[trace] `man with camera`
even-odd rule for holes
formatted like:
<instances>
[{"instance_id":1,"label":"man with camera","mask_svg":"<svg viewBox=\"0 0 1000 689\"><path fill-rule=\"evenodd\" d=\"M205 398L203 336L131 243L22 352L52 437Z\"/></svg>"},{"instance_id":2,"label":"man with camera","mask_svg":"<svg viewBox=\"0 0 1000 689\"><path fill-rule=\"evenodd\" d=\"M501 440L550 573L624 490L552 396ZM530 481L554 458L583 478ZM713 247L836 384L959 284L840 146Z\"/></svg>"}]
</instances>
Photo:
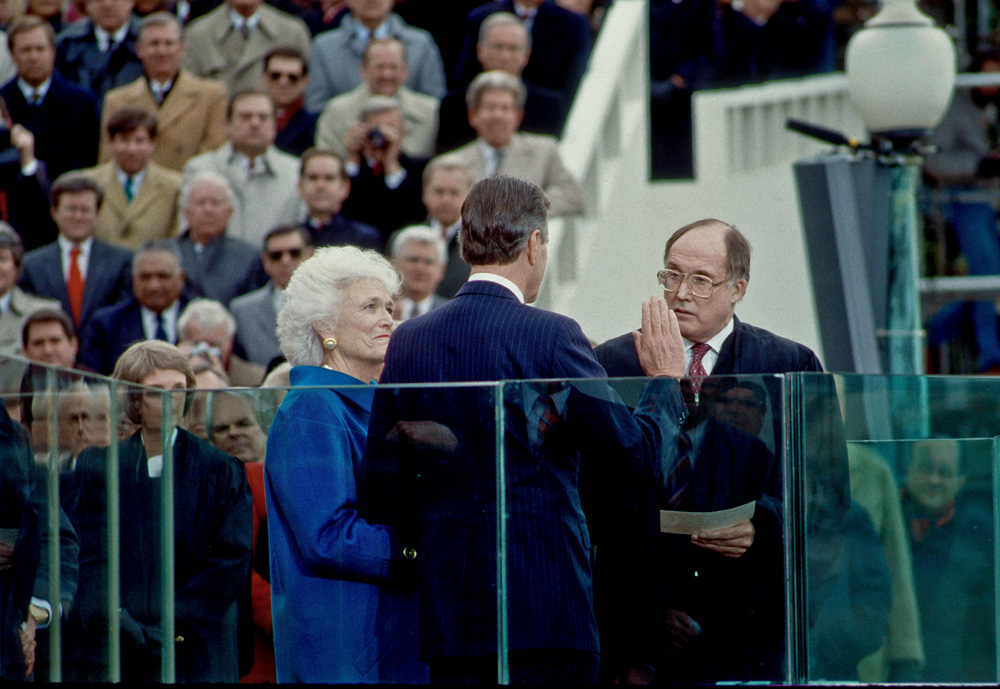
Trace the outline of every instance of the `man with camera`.
<instances>
[{"instance_id":1,"label":"man with camera","mask_svg":"<svg viewBox=\"0 0 1000 689\"><path fill-rule=\"evenodd\" d=\"M421 199L421 176L427 160L408 156L400 150L405 133L401 108L398 101L391 97L377 95L370 98L362 109L359 120L348 129L343 141L348 152L345 168L351 180L351 192L343 207L343 214L374 226L382 234L383 244L392 232L405 226L422 222L426 215Z\"/></svg>"}]
</instances>

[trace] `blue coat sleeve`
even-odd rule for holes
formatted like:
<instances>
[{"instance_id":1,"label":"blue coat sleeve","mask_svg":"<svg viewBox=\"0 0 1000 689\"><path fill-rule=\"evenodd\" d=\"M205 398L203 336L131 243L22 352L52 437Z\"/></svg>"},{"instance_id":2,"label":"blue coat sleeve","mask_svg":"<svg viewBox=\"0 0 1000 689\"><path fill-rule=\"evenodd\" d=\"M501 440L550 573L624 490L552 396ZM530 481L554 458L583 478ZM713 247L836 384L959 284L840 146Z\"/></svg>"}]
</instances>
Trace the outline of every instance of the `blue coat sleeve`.
<instances>
[{"instance_id":1,"label":"blue coat sleeve","mask_svg":"<svg viewBox=\"0 0 1000 689\"><path fill-rule=\"evenodd\" d=\"M355 473L365 449L367 432L367 414L346 407L346 403L330 404L324 397L336 394L328 391L302 392L279 412L269 433L265 469L268 486L268 519L272 529L282 529L292 551L289 555L310 575L362 581L380 581L388 577L391 559L401 559L402 551L390 527L369 523L359 516Z\"/></svg>"}]
</instances>

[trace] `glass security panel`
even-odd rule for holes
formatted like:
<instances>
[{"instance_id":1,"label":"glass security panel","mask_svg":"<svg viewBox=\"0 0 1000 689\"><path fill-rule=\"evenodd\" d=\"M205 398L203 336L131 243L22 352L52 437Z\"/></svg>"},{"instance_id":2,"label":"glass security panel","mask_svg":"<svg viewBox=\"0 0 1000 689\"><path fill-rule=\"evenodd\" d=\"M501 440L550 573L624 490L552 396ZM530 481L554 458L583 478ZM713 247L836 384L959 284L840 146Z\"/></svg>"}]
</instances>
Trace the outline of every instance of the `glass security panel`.
<instances>
[{"instance_id":1,"label":"glass security panel","mask_svg":"<svg viewBox=\"0 0 1000 689\"><path fill-rule=\"evenodd\" d=\"M809 616L803 633L808 650L808 678L812 681L995 683L997 677L995 576L995 414L991 414L1000 386L988 379L837 376L838 398L844 415L850 500L829 513L826 525L818 529L813 511L805 512L806 588ZM817 423L808 410L832 394L821 379L795 376L793 387L802 393L802 440L807 439ZM826 475L841 483L844 473L800 443L793 449L809 490Z\"/></svg>"},{"instance_id":2,"label":"glass security panel","mask_svg":"<svg viewBox=\"0 0 1000 689\"><path fill-rule=\"evenodd\" d=\"M600 643L598 675L602 681L650 679L669 682L781 681L786 677L783 557L783 489L780 457L774 451L782 446L781 378L755 376L694 380L652 379L529 381L504 385L505 442L504 455L510 667L511 681L532 673L537 655L563 638L564 657L549 659L567 672L565 681L580 681Z\"/></svg>"}]
</instances>

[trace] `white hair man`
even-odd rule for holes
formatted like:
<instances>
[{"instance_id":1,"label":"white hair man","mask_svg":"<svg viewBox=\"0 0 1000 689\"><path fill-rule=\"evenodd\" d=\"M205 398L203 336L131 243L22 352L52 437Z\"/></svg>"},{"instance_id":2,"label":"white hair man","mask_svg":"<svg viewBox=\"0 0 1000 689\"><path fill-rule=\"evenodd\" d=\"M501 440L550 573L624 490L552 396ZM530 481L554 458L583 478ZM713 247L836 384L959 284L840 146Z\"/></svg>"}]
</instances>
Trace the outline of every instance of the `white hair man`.
<instances>
[{"instance_id":1,"label":"white hair man","mask_svg":"<svg viewBox=\"0 0 1000 689\"><path fill-rule=\"evenodd\" d=\"M236 320L221 303L210 299L198 298L190 302L178 320L178 347L193 359L199 357L209 362L215 367L225 371L233 385L238 387L259 385L265 373L262 366L250 363L233 353L236 329Z\"/></svg>"},{"instance_id":2,"label":"white hair man","mask_svg":"<svg viewBox=\"0 0 1000 689\"><path fill-rule=\"evenodd\" d=\"M404 321L424 314L449 300L436 294L436 289L444 277L447 258L447 250L445 242L440 233L427 226L411 226L399 231L396 235L392 245L392 263L403 277L404 289L403 297L397 302L397 314L398 320Z\"/></svg>"}]
</instances>

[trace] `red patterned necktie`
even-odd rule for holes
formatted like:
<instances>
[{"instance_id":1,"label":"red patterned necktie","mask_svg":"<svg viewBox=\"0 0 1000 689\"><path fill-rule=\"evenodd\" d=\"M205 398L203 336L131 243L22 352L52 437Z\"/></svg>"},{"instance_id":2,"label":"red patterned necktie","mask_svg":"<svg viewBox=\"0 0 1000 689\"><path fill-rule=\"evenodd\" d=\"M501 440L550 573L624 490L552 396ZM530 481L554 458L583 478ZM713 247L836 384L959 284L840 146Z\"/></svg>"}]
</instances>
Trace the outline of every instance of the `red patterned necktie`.
<instances>
[{"instance_id":1,"label":"red patterned necktie","mask_svg":"<svg viewBox=\"0 0 1000 689\"><path fill-rule=\"evenodd\" d=\"M692 347L692 359L687 372L687 376L691 379L690 384L693 393L697 396L700 392L704 378L707 377L707 373L702 363L704 356L711 348L707 343L695 343Z\"/></svg>"},{"instance_id":2,"label":"red patterned necktie","mask_svg":"<svg viewBox=\"0 0 1000 689\"><path fill-rule=\"evenodd\" d=\"M84 284L78 261L79 256L81 252L79 247L73 246L70 251L70 257L69 274L67 284L67 290L72 318L75 326L79 327L81 318Z\"/></svg>"}]
</instances>

